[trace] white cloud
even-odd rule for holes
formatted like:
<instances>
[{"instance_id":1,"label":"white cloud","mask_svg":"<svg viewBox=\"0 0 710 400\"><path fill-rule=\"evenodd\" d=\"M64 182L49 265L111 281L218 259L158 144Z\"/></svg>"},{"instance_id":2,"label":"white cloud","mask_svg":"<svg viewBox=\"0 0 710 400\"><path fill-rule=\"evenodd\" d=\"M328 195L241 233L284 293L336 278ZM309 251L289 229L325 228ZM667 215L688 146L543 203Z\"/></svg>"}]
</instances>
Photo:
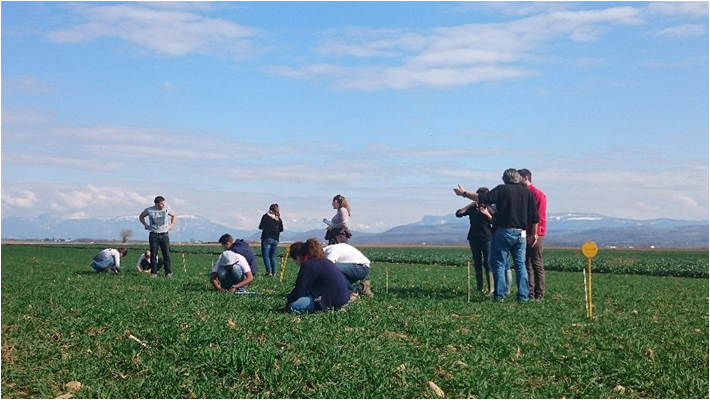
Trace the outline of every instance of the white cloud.
<instances>
[{"instance_id":1,"label":"white cloud","mask_svg":"<svg viewBox=\"0 0 710 400\"><path fill-rule=\"evenodd\" d=\"M53 90L52 86L43 80L31 75L2 75L2 96L18 93L27 94L40 94L52 92Z\"/></svg>"},{"instance_id":2,"label":"white cloud","mask_svg":"<svg viewBox=\"0 0 710 400\"><path fill-rule=\"evenodd\" d=\"M677 16L687 16L707 19L709 11L709 5L707 1L660 1L658 2L650 2L646 7L645 12L652 15Z\"/></svg>"},{"instance_id":3,"label":"white cloud","mask_svg":"<svg viewBox=\"0 0 710 400\"><path fill-rule=\"evenodd\" d=\"M12 188L8 189L2 188L2 204L10 207L23 208L28 209L32 208L37 204L38 200L37 195L32 191L24 189L18 188Z\"/></svg>"},{"instance_id":4,"label":"white cloud","mask_svg":"<svg viewBox=\"0 0 710 400\"><path fill-rule=\"evenodd\" d=\"M655 34L659 36L677 38L683 38L695 36L700 36L708 34L708 27L704 25L694 24L683 24L685 25L674 26L660 30Z\"/></svg>"},{"instance_id":5,"label":"white cloud","mask_svg":"<svg viewBox=\"0 0 710 400\"><path fill-rule=\"evenodd\" d=\"M456 3L452 8L453 11L466 13L490 10L508 15L517 16L525 16L557 11L567 10L571 6L575 6L582 3L557 1L538 2L518 1L472 1Z\"/></svg>"},{"instance_id":6,"label":"white cloud","mask_svg":"<svg viewBox=\"0 0 710 400\"><path fill-rule=\"evenodd\" d=\"M417 87L426 87L443 89L464 86L478 82L487 82L526 78L541 74L536 70L526 66L522 62L541 59L540 52L552 41L566 39L577 42L593 42L613 25L633 25L642 23L639 9L632 7L617 7L600 10L556 11L504 23L486 23L434 28L421 31L411 31L384 29L351 28L325 31L323 42L315 49L315 53L330 58L336 56L357 58L353 66L346 59L342 63L316 62L295 67L275 66L267 68L267 72L297 78L328 78L335 89L350 89L368 91L387 89L401 90Z\"/></svg>"},{"instance_id":7,"label":"white cloud","mask_svg":"<svg viewBox=\"0 0 710 400\"><path fill-rule=\"evenodd\" d=\"M194 11L194 7L168 7L159 3L129 3L106 5L92 5L72 3L72 8L86 19L85 23L48 33L49 40L65 43L92 41L101 38L117 38L161 54L173 56L184 56L190 54L228 55L238 59L253 55L254 50L250 39L258 33L256 29L248 27L220 18L208 18Z\"/></svg>"},{"instance_id":8,"label":"white cloud","mask_svg":"<svg viewBox=\"0 0 710 400\"><path fill-rule=\"evenodd\" d=\"M2 109L2 123L4 126L13 125L43 125L56 121L56 116L52 113L46 112L38 108L17 107L5 106Z\"/></svg>"}]
</instances>

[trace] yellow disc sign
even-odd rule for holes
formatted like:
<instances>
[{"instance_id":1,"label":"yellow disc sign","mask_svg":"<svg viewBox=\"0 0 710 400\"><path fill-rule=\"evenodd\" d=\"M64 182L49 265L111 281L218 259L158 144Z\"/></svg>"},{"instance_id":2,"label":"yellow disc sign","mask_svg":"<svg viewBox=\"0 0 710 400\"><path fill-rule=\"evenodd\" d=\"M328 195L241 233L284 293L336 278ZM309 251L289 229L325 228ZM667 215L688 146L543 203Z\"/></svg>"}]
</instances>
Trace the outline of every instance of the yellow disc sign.
<instances>
[{"instance_id":1,"label":"yellow disc sign","mask_svg":"<svg viewBox=\"0 0 710 400\"><path fill-rule=\"evenodd\" d=\"M589 242L585 242L582 248L582 251L585 257L590 258L590 259L596 256L598 249L597 245L592 241L587 241Z\"/></svg>"}]
</instances>

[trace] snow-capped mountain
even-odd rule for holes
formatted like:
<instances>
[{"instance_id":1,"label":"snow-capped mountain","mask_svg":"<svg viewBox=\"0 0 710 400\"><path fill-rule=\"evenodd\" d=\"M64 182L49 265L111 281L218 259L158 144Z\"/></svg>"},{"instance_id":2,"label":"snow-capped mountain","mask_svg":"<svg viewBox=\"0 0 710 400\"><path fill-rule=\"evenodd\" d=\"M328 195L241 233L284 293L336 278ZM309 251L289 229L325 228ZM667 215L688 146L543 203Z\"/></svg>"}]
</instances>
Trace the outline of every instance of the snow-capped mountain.
<instances>
[{"instance_id":1,"label":"snow-capped mountain","mask_svg":"<svg viewBox=\"0 0 710 400\"><path fill-rule=\"evenodd\" d=\"M581 246L585 241L594 240L599 246L638 247L708 248L709 221L693 221L668 219L636 220L609 217L597 214L573 213L548 214L547 232L544 243L548 246ZM68 240L87 239L120 241L122 229L132 230L131 240L147 240L148 235L135 215L106 218L66 218L45 214L31 218L7 217L2 219L1 234L3 239L61 239ZM353 231L352 244L465 244L469 223L468 218L458 218L452 214L443 216L424 216L421 221L395 227L378 234ZM223 233L230 233L233 237L259 242L260 230L238 230L214 223L202 217L193 215L180 215L178 222L170 234L171 242L216 242ZM305 240L309 237L323 238L324 230L320 229L304 232L286 231L281 234L281 241Z\"/></svg>"}]
</instances>

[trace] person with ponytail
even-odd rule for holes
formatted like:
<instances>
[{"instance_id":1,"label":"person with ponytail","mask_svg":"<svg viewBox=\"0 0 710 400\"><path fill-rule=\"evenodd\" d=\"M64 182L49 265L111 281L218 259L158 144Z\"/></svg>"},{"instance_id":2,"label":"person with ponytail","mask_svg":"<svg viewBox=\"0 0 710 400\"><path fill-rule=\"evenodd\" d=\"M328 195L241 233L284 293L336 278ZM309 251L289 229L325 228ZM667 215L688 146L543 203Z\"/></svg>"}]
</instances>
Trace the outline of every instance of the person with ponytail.
<instances>
[{"instance_id":1,"label":"person with ponytail","mask_svg":"<svg viewBox=\"0 0 710 400\"><path fill-rule=\"evenodd\" d=\"M330 220L324 218L323 222L327 224L325 240L328 240L329 245L340 243L348 243L348 240L352 235L349 229L349 221L351 213L350 207L345 197L339 194L332 199L332 207L337 210L335 216Z\"/></svg>"},{"instance_id":2,"label":"person with ponytail","mask_svg":"<svg viewBox=\"0 0 710 400\"><path fill-rule=\"evenodd\" d=\"M276 271L276 254L280 236L280 232L283 232L283 222L280 216L279 208L278 204L274 203L269 207L269 211L262 216L258 229L262 230L261 239L261 246L262 254L266 270L266 276L273 277Z\"/></svg>"},{"instance_id":3,"label":"person with ponytail","mask_svg":"<svg viewBox=\"0 0 710 400\"><path fill-rule=\"evenodd\" d=\"M313 237L304 242L296 242L290 245L289 256L300 267L294 288L286 298L285 310L299 314L305 314L324 310L339 309L347 305L350 299L350 288L347 280L334 263L326 258L320 242Z\"/></svg>"}]
</instances>

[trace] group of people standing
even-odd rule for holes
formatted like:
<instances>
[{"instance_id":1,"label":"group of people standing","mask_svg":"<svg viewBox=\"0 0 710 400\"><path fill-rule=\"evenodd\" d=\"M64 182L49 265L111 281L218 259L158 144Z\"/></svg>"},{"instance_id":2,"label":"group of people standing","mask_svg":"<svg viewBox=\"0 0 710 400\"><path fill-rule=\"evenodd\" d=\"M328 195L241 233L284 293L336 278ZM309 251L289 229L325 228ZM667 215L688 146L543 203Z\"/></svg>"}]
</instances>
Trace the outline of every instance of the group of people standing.
<instances>
[{"instance_id":1,"label":"group of people standing","mask_svg":"<svg viewBox=\"0 0 710 400\"><path fill-rule=\"evenodd\" d=\"M472 253L478 290L483 290L483 272L485 271L488 284L487 292L496 301L503 301L510 292L512 277L508 260L508 255L512 257L516 274L517 300L523 302L531 298L538 301L544 299L545 289L545 281L543 257L544 236L546 229L546 195L532 184L532 173L528 170L511 168L504 171L502 178L503 184L489 190L483 186L473 193L467 191L460 185L453 190L458 195L473 201L455 213L457 217L469 216L471 226L467 237Z\"/></svg>"}]
</instances>

